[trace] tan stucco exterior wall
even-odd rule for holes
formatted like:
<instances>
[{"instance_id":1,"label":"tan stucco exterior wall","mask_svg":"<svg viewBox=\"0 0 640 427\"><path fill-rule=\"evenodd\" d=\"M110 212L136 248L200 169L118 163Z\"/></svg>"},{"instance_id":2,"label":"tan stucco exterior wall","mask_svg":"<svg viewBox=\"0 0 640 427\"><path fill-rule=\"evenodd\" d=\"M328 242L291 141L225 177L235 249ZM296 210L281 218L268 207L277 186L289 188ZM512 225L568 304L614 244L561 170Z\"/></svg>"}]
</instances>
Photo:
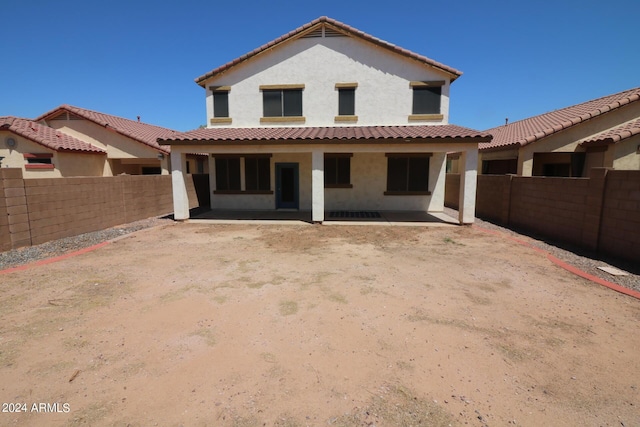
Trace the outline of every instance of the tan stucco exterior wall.
<instances>
[{"instance_id":1,"label":"tan stucco exterior wall","mask_svg":"<svg viewBox=\"0 0 640 427\"><path fill-rule=\"evenodd\" d=\"M106 161L106 155L102 154L101 155L83 154L58 152L54 157L56 158L54 162L56 169L59 169L61 177L99 176L102 176L103 168Z\"/></svg>"},{"instance_id":2,"label":"tan stucco exterior wall","mask_svg":"<svg viewBox=\"0 0 640 427\"><path fill-rule=\"evenodd\" d=\"M635 136L627 139L616 144L609 148L614 153L613 167L617 170L640 170L640 135Z\"/></svg>"},{"instance_id":3,"label":"tan stucco exterior wall","mask_svg":"<svg viewBox=\"0 0 640 427\"><path fill-rule=\"evenodd\" d=\"M2 168L17 168L21 169L25 179L37 178L52 178L78 176L101 176L106 158L105 154L92 154L61 152L57 152L32 141L10 132L0 132L0 156L4 157L2 164ZM53 155L52 162L54 169L28 169L24 167L27 163L24 157L24 153L45 153ZM10 136L17 141L16 149L11 149L7 148L4 142Z\"/></svg>"},{"instance_id":4,"label":"tan stucco exterior wall","mask_svg":"<svg viewBox=\"0 0 640 427\"><path fill-rule=\"evenodd\" d=\"M123 162L116 162L112 161L105 165L102 172L105 177L124 173L129 174L140 174L142 166L152 166L161 167L163 174L169 174L168 155L159 161L158 157L159 151L149 146L126 137L114 131L105 128L87 120L49 120L46 125L107 151L108 160L123 160ZM140 166L132 167L136 164Z\"/></svg>"},{"instance_id":5,"label":"tan stucco exterior wall","mask_svg":"<svg viewBox=\"0 0 640 427\"><path fill-rule=\"evenodd\" d=\"M351 160L351 178L352 188L325 188L325 210L372 210L395 211L426 211L431 209L432 196L398 196L384 195L387 184L387 158L384 153L355 153ZM429 190L434 192L439 172L442 167L442 158L447 155L443 153L434 153L430 160Z\"/></svg>"},{"instance_id":6,"label":"tan stucco exterior wall","mask_svg":"<svg viewBox=\"0 0 640 427\"><path fill-rule=\"evenodd\" d=\"M0 133L0 156L5 157L2 161L2 168L18 168L22 170L24 178L42 177L44 178L57 177L61 176L57 169L47 169L32 171L25 170L26 161L24 157L24 153L48 153L53 154L52 163L56 164L56 152L41 145L24 138L13 133L4 131ZM9 149L5 144L6 139L10 137L14 138L17 144L15 149Z\"/></svg>"}]
</instances>

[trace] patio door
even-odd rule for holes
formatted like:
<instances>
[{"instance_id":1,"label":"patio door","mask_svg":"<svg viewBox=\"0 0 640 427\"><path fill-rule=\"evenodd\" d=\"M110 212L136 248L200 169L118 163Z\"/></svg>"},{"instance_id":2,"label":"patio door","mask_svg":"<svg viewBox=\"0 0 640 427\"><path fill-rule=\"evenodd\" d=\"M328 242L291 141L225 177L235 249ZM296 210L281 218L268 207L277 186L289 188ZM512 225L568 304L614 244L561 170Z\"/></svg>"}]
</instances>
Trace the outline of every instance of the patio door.
<instances>
[{"instance_id":1,"label":"patio door","mask_svg":"<svg viewBox=\"0 0 640 427\"><path fill-rule=\"evenodd\" d=\"M275 163L276 193L276 209L299 209L299 167L298 163Z\"/></svg>"}]
</instances>

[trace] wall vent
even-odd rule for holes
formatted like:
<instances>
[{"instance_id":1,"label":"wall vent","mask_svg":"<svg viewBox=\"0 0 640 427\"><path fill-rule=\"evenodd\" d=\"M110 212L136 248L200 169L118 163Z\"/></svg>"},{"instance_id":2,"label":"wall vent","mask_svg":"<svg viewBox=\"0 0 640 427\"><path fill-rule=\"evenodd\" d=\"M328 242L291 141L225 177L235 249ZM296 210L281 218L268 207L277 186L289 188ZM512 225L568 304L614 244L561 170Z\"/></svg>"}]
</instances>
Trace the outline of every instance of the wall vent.
<instances>
[{"instance_id":1,"label":"wall vent","mask_svg":"<svg viewBox=\"0 0 640 427\"><path fill-rule=\"evenodd\" d=\"M343 33L338 31L331 28L325 27L324 30L324 37L345 37L347 36Z\"/></svg>"},{"instance_id":2,"label":"wall vent","mask_svg":"<svg viewBox=\"0 0 640 427\"><path fill-rule=\"evenodd\" d=\"M65 111L66 112L61 112L61 113L49 119L50 120L67 120L67 112Z\"/></svg>"},{"instance_id":3,"label":"wall vent","mask_svg":"<svg viewBox=\"0 0 640 427\"><path fill-rule=\"evenodd\" d=\"M319 26L319 27L310 31L301 37L306 38L337 37L345 37L346 34L332 28L325 26Z\"/></svg>"},{"instance_id":4,"label":"wall vent","mask_svg":"<svg viewBox=\"0 0 640 427\"><path fill-rule=\"evenodd\" d=\"M72 113L66 112L68 111L65 111L61 112L55 116L47 120L84 120L83 118L79 116Z\"/></svg>"},{"instance_id":5,"label":"wall vent","mask_svg":"<svg viewBox=\"0 0 640 427\"><path fill-rule=\"evenodd\" d=\"M322 33L323 31L322 27L318 27L318 28L309 32L302 37L303 38L315 38L322 37Z\"/></svg>"}]
</instances>

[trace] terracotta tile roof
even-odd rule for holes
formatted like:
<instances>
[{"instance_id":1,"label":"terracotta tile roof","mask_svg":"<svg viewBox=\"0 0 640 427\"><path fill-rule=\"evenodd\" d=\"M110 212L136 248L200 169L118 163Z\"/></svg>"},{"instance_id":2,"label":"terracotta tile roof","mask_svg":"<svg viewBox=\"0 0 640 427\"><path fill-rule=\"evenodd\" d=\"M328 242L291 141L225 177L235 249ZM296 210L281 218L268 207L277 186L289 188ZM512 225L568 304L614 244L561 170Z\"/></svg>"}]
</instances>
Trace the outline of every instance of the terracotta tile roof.
<instances>
[{"instance_id":1,"label":"terracotta tile roof","mask_svg":"<svg viewBox=\"0 0 640 427\"><path fill-rule=\"evenodd\" d=\"M582 142L582 145L590 145L616 143L625 140L633 136L640 134L640 118L620 125L610 129Z\"/></svg>"},{"instance_id":2,"label":"terracotta tile roof","mask_svg":"<svg viewBox=\"0 0 640 427\"><path fill-rule=\"evenodd\" d=\"M68 105L62 105L34 119L37 121L49 120L66 111L80 117L93 122L103 127L111 129L122 135L153 148L166 154L170 151L170 147L162 147L157 143L157 139L167 137L177 131L120 117Z\"/></svg>"},{"instance_id":3,"label":"terracotta tile roof","mask_svg":"<svg viewBox=\"0 0 640 427\"><path fill-rule=\"evenodd\" d=\"M629 90L536 116L525 119L502 126L493 128L486 131L494 136L492 143L480 144L480 150L492 150L515 146L524 146L560 131L602 115L626 105L640 100L640 87Z\"/></svg>"},{"instance_id":4,"label":"terracotta tile roof","mask_svg":"<svg viewBox=\"0 0 640 427\"><path fill-rule=\"evenodd\" d=\"M204 81L233 67L257 55L293 38L309 31L314 27L326 25L346 34L357 37L366 41L387 49L393 52L418 61L441 70L452 75L451 81L453 81L462 75L462 72L426 57L377 38L355 28L328 17L322 16L259 47L250 52L239 57L195 79L196 83L204 87Z\"/></svg>"},{"instance_id":5,"label":"terracotta tile roof","mask_svg":"<svg viewBox=\"0 0 640 427\"><path fill-rule=\"evenodd\" d=\"M31 120L8 116L0 117L0 130L6 130L30 140L43 146L56 151L63 151L93 154L106 154L106 151L54 129Z\"/></svg>"},{"instance_id":6,"label":"terracotta tile roof","mask_svg":"<svg viewBox=\"0 0 640 427\"><path fill-rule=\"evenodd\" d=\"M313 127L283 127L261 128L213 128L199 129L188 132L176 134L167 139L160 140L159 143L202 142L214 141L221 142L276 141L284 141L290 143L326 141L363 142L367 140L419 139L453 139L471 142L487 142L491 140L490 134L454 125L426 126L412 125L414 126L367 126Z\"/></svg>"}]
</instances>

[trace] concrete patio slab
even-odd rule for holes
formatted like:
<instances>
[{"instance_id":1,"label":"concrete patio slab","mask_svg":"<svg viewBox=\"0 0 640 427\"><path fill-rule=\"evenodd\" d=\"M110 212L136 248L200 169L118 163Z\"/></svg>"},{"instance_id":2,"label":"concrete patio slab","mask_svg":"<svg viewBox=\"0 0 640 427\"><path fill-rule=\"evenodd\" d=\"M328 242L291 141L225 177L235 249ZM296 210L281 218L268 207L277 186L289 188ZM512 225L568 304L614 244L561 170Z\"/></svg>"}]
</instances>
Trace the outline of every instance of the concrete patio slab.
<instances>
[{"instance_id":1,"label":"concrete patio slab","mask_svg":"<svg viewBox=\"0 0 640 427\"><path fill-rule=\"evenodd\" d=\"M209 210L193 215L189 221L199 223L226 224L286 224L293 225L312 224L311 211L297 211L281 210L275 211L245 210ZM324 225L369 225L402 226L427 226L432 227L453 226L460 225L456 219L442 212L405 212L379 211L380 216L376 218L348 218L342 217L335 219L330 217L329 212L325 213Z\"/></svg>"}]
</instances>

